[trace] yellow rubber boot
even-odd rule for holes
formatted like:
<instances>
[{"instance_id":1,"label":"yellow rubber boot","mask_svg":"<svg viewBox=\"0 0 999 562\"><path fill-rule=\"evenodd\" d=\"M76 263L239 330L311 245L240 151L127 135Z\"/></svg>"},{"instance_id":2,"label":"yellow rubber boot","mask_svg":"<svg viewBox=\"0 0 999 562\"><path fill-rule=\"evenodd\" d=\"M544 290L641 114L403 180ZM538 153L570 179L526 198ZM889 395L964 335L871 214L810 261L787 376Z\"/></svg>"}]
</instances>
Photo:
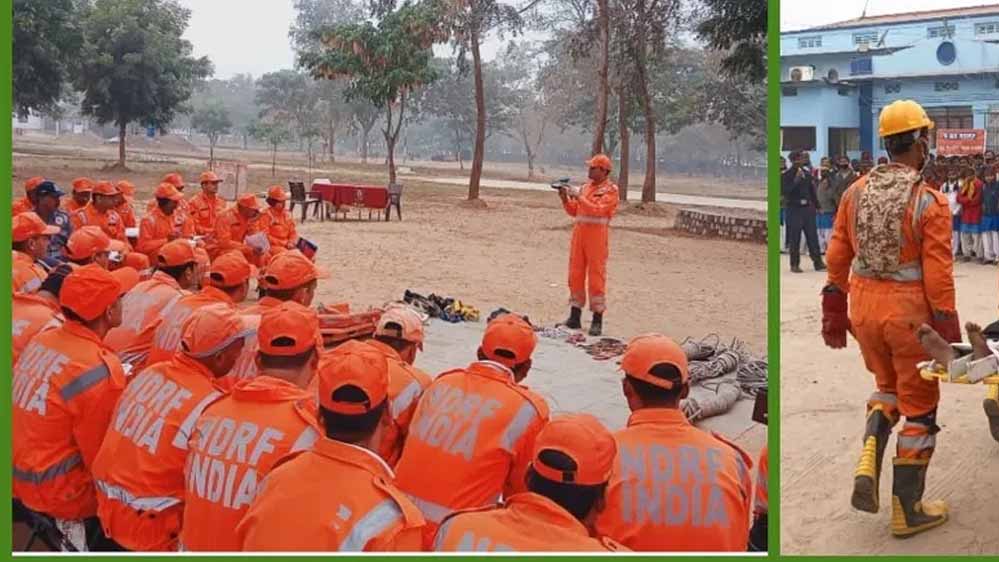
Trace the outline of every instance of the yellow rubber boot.
<instances>
[{"instance_id":1,"label":"yellow rubber boot","mask_svg":"<svg viewBox=\"0 0 999 562\"><path fill-rule=\"evenodd\" d=\"M895 421L886 416L880 407L874 407L868 412L862 452L855 471L854 489L851 498L851 504L855 509L871 513L877 513L879 509L879 484L883 455Z\"/></svg>"},{"instance_id":2,"label":"yellow rubber boot","mask_svg":"<svg viewBox=\"0 0 999 562\"><path fill-rule=\"evenodd\" d=\"M988 419L990 432L994 440L999 442L999 384L986 384L987 395L983 403L984 410Z\"/></svg>"},{"instance_id":3,"label":"yellow rubber boot","mask_svg":"<svg viewBox=\"0 0 999 562\"><path fill-rule=\"evenodd\" d=\"M948 508L944 501L923 502L922 497L925 486L925 477L929 459L911 459L895 457L894 463L891 527L892 535L898 538L907 538L944 524L948 519Z\"/></svg>"}]
</instances>

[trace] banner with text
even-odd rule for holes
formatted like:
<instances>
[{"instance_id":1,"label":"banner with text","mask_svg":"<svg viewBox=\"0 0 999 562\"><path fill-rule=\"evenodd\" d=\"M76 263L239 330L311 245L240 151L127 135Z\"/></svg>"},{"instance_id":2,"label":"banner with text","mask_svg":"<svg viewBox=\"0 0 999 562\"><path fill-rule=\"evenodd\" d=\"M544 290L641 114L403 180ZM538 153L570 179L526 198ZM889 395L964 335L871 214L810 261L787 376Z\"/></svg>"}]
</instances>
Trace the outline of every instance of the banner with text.
<instances>
[{"instance_id":1,"label":"banner with text","mask_svg":"<svg viewBox=\"0 0 999 562\"><path fill-rule=\"evenodd\" d=\"M939 129L937 133L936 151L939 156L959 156L980 154L985 152L986 142L986 130L982 129Z\"/></svg>"}]
</instances>

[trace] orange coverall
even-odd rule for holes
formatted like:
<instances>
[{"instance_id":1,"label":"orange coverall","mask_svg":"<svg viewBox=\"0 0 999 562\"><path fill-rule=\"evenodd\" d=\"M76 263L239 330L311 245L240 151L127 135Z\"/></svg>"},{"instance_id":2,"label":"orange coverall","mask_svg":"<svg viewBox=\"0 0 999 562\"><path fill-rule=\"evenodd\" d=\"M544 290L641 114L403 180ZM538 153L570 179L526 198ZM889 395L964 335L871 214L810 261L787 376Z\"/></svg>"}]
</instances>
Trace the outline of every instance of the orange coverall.
<instances>
[{"instance_id":1,"label":"orange coverall","mask_svg":"<svg viewBox=\"0 0 999 562\"><path fill-rule=\"evenodd\" d=\"M279 459L289 453L309 449L318 438L314 394L285 381L262 373L253 379L236 383L231 393L210 405L199 419L189 444L190 448L185 467L186 494L181 535L182 549L194 551L239 551L241 544L235 530L256 496L261 481ZM222 474L231 485L218 486L217 474ZM294 512L286 512L284 516L293 517Z\"/></svg>"},{"instance_id":2,"label":"orange coverall","mask_svg":"<svg viewBox=\"0 0 999 562\"><path fill-rule=\"evenodd\" d=\"M13 474L13 496L18 498L30 509L63 520L80 520L97 515L97 507L94 483L91 473L96 456L109 426L114 405L125 386L125 376L118 358L105 347L98 336L81 323L68 320L63 326L38 334L23 351L13 371L12 448Z\"/></svg>"},{"instance_id":3,"label":"orange coverall","mask_svg":"<svg viewBox=\"0 0 999 562\"><path fill-rule=\"evenodd\" d=\"M592 538L586 527L570 513L553 501L539 494L526 492L511 496L501 505L463 511L453 514L444 520L437 533L433 547L433 551L466 552L525 552L541 552L546 551L576 552L591 551L600 552L629 550L609 538Z\"/></svg>"},{"instance_id":4,"label":"orange coverall","mask_svg":"<svg viewBox=\"0 0 999 562\"><path fill-rule=\"evenodd\" d=\"M289 244L293 244L297 241L298 237L294 221L292 216L286 209L276 210L273 208L267 208L261 215L259 219L259 228L267 233L267 236L271 246L270 251L271 255L275 255L287 249Z\"/></svg>"},{"instance_id":5,"label":"orange coverall","mask_svg":"<svg viewBox=\"0 0 999 562\"><path fill-rule=\"evenodd\" d=\"M61 203L61 207L65 212L71 216L76 212L85 208L89 203L86 205L79 205L71 196L67 196L63 198Z\"/></svg>"},{"instance_id":6,"label":"orange coverall","mask_svg":"<svg viewBox=\"0 0 999 562\"><path fill-rule=\"evenodd\" d=\"M608 179L596 185L591 181L582 187L578 198L569 197L563 204L565 211L575 219L571 243L569 263L569 276L570 306L582 309L586 303L588 289L590 308L593 312L602 313L606 310L606 268L609 252L609 224L617 209L619 200L618 187Z\"/></svg>"},{"instance_id":7,"label":"orange coverall","mask_svg":"<svg viewBox=\"0 0 999 562\"><path fill-rule=\"evenodd\" d=\"M632 412L626 428L615 434L618 452L606 497L607 507L599 514L596 527L599 534L608 536L635 551L745 551L748 543L752 497L752 461L748 454L719 436L694 427L678 409L647 408Z\"/></svg>"},{"instance_id":8,"label":"orange coverall","mask_svg":"<svg viewBox=\"0 0 999 562\"><path fill-rule=\"evenodd\" d=\"M955 312L955 293L953 277L952 220L946 196L922 183L916 184L901 223L902 227L899 265L906 267L893 278L882 279L866 276L854 267L854 259L858 251L856 225L857 201L870 176L864 176L848 189L841 201L827 253L828 281L849 295L849 316L853 335L859 344L867 369L874 374L878 390L869 401L869 407L880 406L891 421L897 418L898 412L907 417L898 441L899 457L927 457L935 446L934 421L923 422L911 420L935 412L939 398L938 382L921 378L916 364L929 358L914 333L921 324L930 322L932 311Z\"/></svg>"},{"instance_id":9,"label":"orange coverall","mask_svg":"<svg viewBox=\"0 0 999 562\"><path fill-rule=\"evenodd\" d=\"M758 470L755 489L754 511L754 516L759 516L768 513L768 448L765 444L761 451L758 461Z\"/></svg>"},{"instance_id":10,"label":"orange coverall","mask_svg":"<svg viewBox=\"0 0 999 562\"><path fill-rule=\"evenodd\" d=\"M48 274L45 270L32 256L16 250L12 252L12 288L13 292L33 293L38 290Z\"/></svg>"},{"instance_id":11,"label":"orange coverall","mask_svg":"<svg viewBox=\"0 0 999 562\"><path fill-rule=\"evenodd\" d=\"M260 231L259 219L251 221L245 219L240 215L238 207L234 206L221 214L215 225L214 240L208 246L208 250L213 259L229 250L235 249L240 250L250 263L261 266L261 258L252 248L243 242L248 235L254 234Z\"/></svg>"},{"instance_id":12,"label":"orange coverall","mask_svg":"<svg viewBox=\"0 0 999 562\"><path fill-rule=\"evenodd\" d=\"M111 239L116 239L127 243L127 238L124 233L126 227L122 218L116 210L110 210L105 213L100 213L92 203L70 215L71 224L74 231L79 229L84 226L93 225L99 226Z\"/></svg>"},{"instance_id":13,"label":"orange coverall","mask_svg":"<svg viewBox=\"0 0 999 562\"><path fill-rule=\"evenodd\" d=\"M375 453L357 446L324 438L317 441L310 450L285 457L268 475L266 484L235 530L243 551L421 551L424 520L420 512L392 482L394 476L390 468Z\"/></svg>"},{"instance_id":14,"label":"orange coverall","mask_svg":"<svg viewBox=\"0 0 999 562\"><path fill-rule=\"evenodd\" d=\"M163 315L163 319L155 328L147 363L151 364L170 360L179 349L184 323L197 308L216 303L223 303L235 308L235 304L225 292L213 286L206 286L200 292L183 296L174 303Z\"/></svg>"},{"instance_id":15,"label":"orange coverall","mask_svg":"<svg viewBox=\"0 0 999 562\"><path fill-rule=\"evenodd\" d=\"M159 207L155 207L141 220L139 237L135 250L149 255L151 263L156 263L156 254L161 247L168 242L171 234L176 237L187 238L193 238L195 231L194 224L190 217L177 208L171 216L165 215Z\"/></svg>"},{"instance_id":16,"label":"orange coverall","mask_svg":"<svg viewBox=\"0 0 999 562\"><path fill-rule=\"evenodd\" d=\"M403 361L395 349L373 338L364 342L384 353L387 360L389 369L388 399L390 416L385 416L381 434L381 442L376 451L390 466L395 466L399 459L419 399L432 382L432 378L427 374Z\"/></svg>"},{"instance_id":17,"label":"orange coverall","mask_svg":"<svg viewBox=\"0 0 999 562\"><path fill-rule=\"evenodd\" d=\"M188 202L188 211L194 222L197 235L205 236L215 233L217 220L226 211L226 202L222 199L216 196L211 196L203 192L201 192L192 197Z\"/></svg>"},{"instance_id":18,"label":"orange coverall","mask_svg":"<svg viewBox=\"0 0 999 562\"><path fill-rule=\"evenodd\" d=\"M37 294L14 294L12 302L12 364L16 364L20 354L34 337L42 331L51 327L60 327L64 321L59 303L56 299L42 296Z\"/></svg>"},{"instance_id":19,"label":"orange coverall","mask_svg":"<svg viewBox=\"0 0 999 562\"><path fill-rule=\"evenodd\" d=\"M134 228L139 225L132 204L132 198L125 196L125 202L114 209L120 215L123 224L125 228Z\"/></svg>"},{"instance_id":20,"label":"orange coverall","mask_svg":"<svg viewBox=\"0 0 999 562\"><path fill-rule=\"evenodd\" d=\"M105 337L105 344L117 353L123 362L132 364L134 374L147 363L155 330L169 310L184 294L176 280L162 271L155 271L150 279L139 283L122 298L122 320L121 325L110 330Z\"/></svg>"},{"instance_id":21,"label":"orange coverall","mask_svg":"<svg viewBox=\"0 0 999 562\"><path fill-rule=\"evenodd\" d=\"M213 374L201 364L183 354L176 354L170 361L152 364L131 381L117 403L112 421L94 464L93 471L97 492L98 512L105 534L127 549L135 551L176 551L185 494L184 467L188 451L188 442L197 420L206 407L222 394L212 386Z\"/></svg>"},{"instance_id":22,"label":"orange coverall","mask_svg":"<svg viewBox=\"0 0 999 562\"><path fill-rule=\"evenodd\" d=\"M428 522L428 543L440 522L453 511L495 503L501 497L526 490L525 477L536 435L548 420L549 410L543 398L515 382L511 371L496 362L479 361L466 368L447 372L439 376L425 391L416 408L396 471L396 483L420 508ZM427 467L447 467L441 470L431 470Z\"/></svg>"},{"instance_id":23,"label":"orange coverall","mask_svg":"<svg viewBox=\"0 0 999 562\"><path fill-rule=\"evenodd\" d=\"M34 211L34 206L30 199L26 195L12 202L12 217L24 212Z\"/></svg>"}]
</instances>

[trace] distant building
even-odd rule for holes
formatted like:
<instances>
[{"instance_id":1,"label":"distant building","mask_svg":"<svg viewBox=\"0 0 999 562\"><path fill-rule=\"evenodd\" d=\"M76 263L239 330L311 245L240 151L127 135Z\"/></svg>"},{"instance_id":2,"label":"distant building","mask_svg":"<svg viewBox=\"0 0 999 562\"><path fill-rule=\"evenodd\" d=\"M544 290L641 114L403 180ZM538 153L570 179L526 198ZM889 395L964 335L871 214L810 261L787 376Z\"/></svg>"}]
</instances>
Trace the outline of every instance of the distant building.
<instances>
[{"instance_id":1,"label":"distant building","mask_svg":"<svg viewBox=\"0 0 999 562\"><path fill-rule=\"evenodd\" d=\"M877 137L877 119L882 107L898 99L914 99L925 107L938 129L986 129L988 148L999 151L999 5L865 17L809 29L781 33L781 131L782 155L796 149L812 151L814 165L821 156L845 154L856 159L862 151L869 151L876 157L885 153Z\"/></svg>"}]
</instances>

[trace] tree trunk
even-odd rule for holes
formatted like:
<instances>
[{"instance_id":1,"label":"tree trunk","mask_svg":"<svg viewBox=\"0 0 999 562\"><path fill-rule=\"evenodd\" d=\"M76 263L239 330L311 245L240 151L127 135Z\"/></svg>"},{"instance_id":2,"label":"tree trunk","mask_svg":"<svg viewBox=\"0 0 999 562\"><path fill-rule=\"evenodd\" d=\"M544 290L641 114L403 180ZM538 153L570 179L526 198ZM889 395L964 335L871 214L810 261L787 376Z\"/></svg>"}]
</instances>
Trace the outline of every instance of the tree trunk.
<instances>
[{"instance_id":1,"label":"tree trunk","mask_svg":"<svg viewBox=\"0 0 999 562\"><path fill-rule=\"evenodd\" d=\"M470 38L471 47L473 58L476 111L476 130L472 165L469 184L468 200L475 200L479 198L480 182L483 166L486 120L486 112L484 96L484 87L482 73L482 65L479 42L480 38L478 29L473 26Z\"/></svg>"},{"instance_id":2,"label":"tree trunk","mask_svg":"<svg viewBox=\"0 0 999 562\"><path fill-rule=\"evenodd\" d=\"M656 202L656 166L657 162L655 137L656 133L655 115L648 86L648 80L646 63L647 43L646 39L645 4L644 0L639 0L638 4L639 8L637 12L639 24L636 31L635 38L636 53L635 62L637 74L637 83L645 117L646 171L642 191L642 203Z\"/></svg>"},{"instance_id":3,"label":"tree trunk","mask_svg":"<svg viewBox=\"0 0 999 562\"><path fill-rule=\"evenodd\" d=\"M210 142L210 163L209 168L214 171L214 154L215 142Z\"/></svg>"},{"instance_id":4,"label":"tree trunk","mask_svg":"<svg viewBox=\"0 0 999 562\"><path fill-rule=\"evenodd\" d=\"M328 158L331 163L335 163L335 150L334 150L336 134L336 124L335 120L331 120L328 131L329 136L328 145Z\"/></svg>"},{"instance_id":5,"label":"tree trunk","mask_svg":"<svg viewBox=\"0 0 999 562\"><path fill-rule=\"evenodd\" d=\"M272 177L276 176L276 159L277 145L276 143L272 145Z\"/></svg>"},{"instance_id":6,"label":"tree trunk","mask_svg":"<svg viewBox=\"0 0 999 562\"><path fill-rule=\"evenodd\" d=\"M369 141L368 139L370 128L368 129L364 129L362 133L361 144L361 158L363 164L367 164L368 160L368 145Z\"/></svg>"},{"instance_id":7,"label":"tree trunk","mask_svg":"<svg viewBox=\"0 0 999 562\"><path fill-rule=\"evenodd\" d=\"M248 146L248 143L247 134L244 133L240 136L242 136L242 146L243 150L247 150Z\"/></svg>"},{"instance_id":8,"label":"tree trunk","mask_svg":"<svg viewBox=\"0 0 999 562\"><path fill-rule=\"evenodd\" d=\"M619 96L619 126L620 148L620 158L618 182L619 190L619 201L627 201L628 195L630 150L630 131L628 126L627 103L623 90Z\"/></svg>"},{"instance_id":9,"label":"tree trunk","mask_svg":"<svg viewBox=\"0 0 999 562\"><path fill-rule=\"evenodd\" d=\"M127 123L119 124L119 158L118 165L121 167L125 167L126 163L126 143Z\"/></svg>"},{"instance_id":10,"label":"tree trunk","mask_svg":"<svg viewBox=\"0 0 999 562\"><path fill-rule=\"evenodd\" d=\"M598 20L600 41L599 84L597 89L596 116L595 114L594 135L592 145L592 154L603 152L604 139L608 108L608 81L610 28L609 19L609 0L598 0Z\"/></svg>"}]
</instances>

